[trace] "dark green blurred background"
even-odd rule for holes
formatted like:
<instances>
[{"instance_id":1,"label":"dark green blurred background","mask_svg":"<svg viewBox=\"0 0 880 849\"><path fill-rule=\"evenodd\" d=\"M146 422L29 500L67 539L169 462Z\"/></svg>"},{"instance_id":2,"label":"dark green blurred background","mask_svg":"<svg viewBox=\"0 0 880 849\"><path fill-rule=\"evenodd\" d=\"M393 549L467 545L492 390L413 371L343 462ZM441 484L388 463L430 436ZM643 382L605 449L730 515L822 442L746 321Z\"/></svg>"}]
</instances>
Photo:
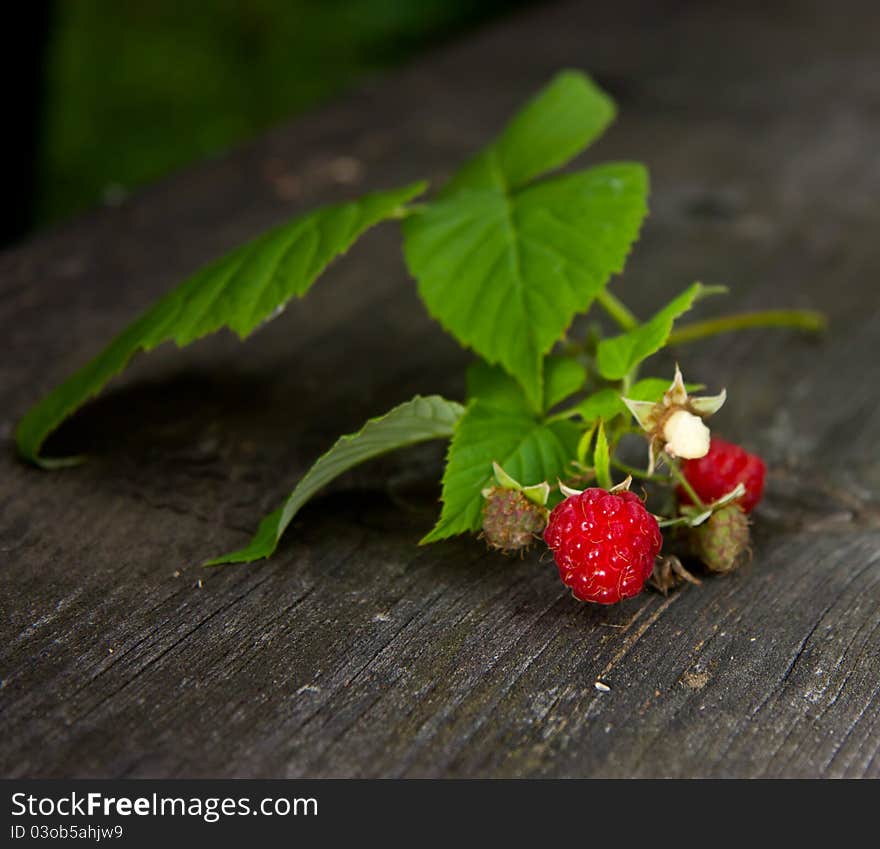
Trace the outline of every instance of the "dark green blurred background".
<instances>
[{"instance_id":1,"label":"dark green blurred background","mask_svg":"<svg viewBox=\"0 0 880 849\"><path fill-rule=\"evenodd\" d=\"M24 159L0 234L3 243L107 200L195 160L213 155L335 94L367 75L409 59L421 50L525 4L524 0L191 0L60 0L36 5L18 34L30 47L28 98L20 143Z\"/></svg>"}]
</instances>

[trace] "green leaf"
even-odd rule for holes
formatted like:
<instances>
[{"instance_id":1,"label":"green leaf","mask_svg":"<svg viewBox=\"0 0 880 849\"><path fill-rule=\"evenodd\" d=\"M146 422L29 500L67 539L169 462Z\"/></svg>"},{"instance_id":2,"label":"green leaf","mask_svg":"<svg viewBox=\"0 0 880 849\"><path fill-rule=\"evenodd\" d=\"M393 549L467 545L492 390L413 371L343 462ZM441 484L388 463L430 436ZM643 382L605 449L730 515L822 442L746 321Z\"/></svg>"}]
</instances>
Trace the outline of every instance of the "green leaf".
<instances>
[{"instance_id":1,"label":"green leaf","mask_svg":"<svg viewBox=\"0 0 880 849\"><path fill-rule=\"evenodd\" d=\"M521 386L501 368L480 360L469 366L466 375L467 395L468 399L478 398L488 405L506 409L512 409L530 413L530 407ZM587 376L585 367L573 358L562 356L550 356L544 360L544 373L545 395L542 411L548 410L575 392L582 388Z\"/></svg>"},{"instance_id":2,"label":"green leaf","mask_svg":"<svg viewBox=\"0 0 880 849\"><path fill-rule=\"evenodd\" d=\"M604 166L547 180L511 194L503 189L468 191L428 205L424 211L409 218L404 224L406 260L429 312L463 344L476 350L485 360L500 364L519 380L535 410L543 402L541 359L562 335L576 313L585 311L613 273L620 271L646 211L647 175L641 165L621 163Z\"/></svg>"},{"instance_id":3,"label":"green leaf","mask_svg":"<svg viewBox=\"0 0 880 849\"><path fill-rule=\"evenodd\" d=\"M580 430L572 423L563 420L543 425L526 412L501 409L477 400L469 405L457 428L450 447L443 483L443 509L436 527L422 540L424 544L480 528L483 499L481 491L493 481L493 462L497 462L507 473L525 486L551 481L565 474L567 466L575 455Z\"/></svg>"},{"instance_id":4,"label":"green leaf","mask_svg":"<svg viewBox=\"0 0 880 849\"><path fill-rule=\"evenodd\" d=\"M601 419L607 422L619 414L630 415L622 399L622 392L612 388L604 388L590 395L572 408L570 414L579 416L587 423L595 422ZM633 400L658 402L669 388L670 380L661 378L646 378L634 383L625 396ZM704 384L686 384L688 391L695 391L704 388Z\"/></svg>"},{"instance_id":5,"label":"green leaf","mask_svg":"<svg viewBox=\"0 0 880 849\"><path fill-rule=\"evenodd\" d=\"M341 437L328 452L322 455L297 485L282 507L265 517L250 543L244 548L209 561L206 565L218 565L228 563L249 562L270 556L274 551L283 533L301 507L318 491L341 474L357 465L382 454L407 446L434 439L451 437L464 409L461 405L438 396L417 397L396 407L383 416L369 420L358 433Z\"/></svg>"},{"instance_id":6,"label":"green leaf","mask_svg":"<svg viewBox=\"0 0 880 849\"><path fill-rule=\"evenodd\" d=\"M383 220L400 215L404 204L422 192L425 185L421 183L394 190L371 194L353 202L325 207L278 227L202 269L164 297L112 341L106 349L32 408L20 423L15 436L21 457L48 468L73 463L78 458L54 459L40 457L40 448L49 434L88 399L98 394L112 377L122 371L132 356L140 350L149 351L165 341L173 341L180 347L226 326L243 339L261 324L275 316L291 297L304 295L317 277L337 255L344 253L365 230Z\"/></svg>"},{"instance_id":7,"label":"green leaf","mask_svg":"<svg viewBox=\"0 0 880 849\"><path fill-rule=\"evenodd\" d=\"M576 313L585 311L612 274L620 271L646 212L647 176L642 165L621 162L532 183L528 182L566 162L600 133L614 115L610 102L585 76L569 72L556 80L513 120L497 141L463 167L437 199L404 223L406 261L428 310L454 337L490 362L500 364L522 384L533 410L540 410L544 399L541 360L565 331Z\"/></svg>"},{"instance_id":8,"label":"green leaf","mask_svg":"<svg viewBox=\"0 0 880 849\"><path fill-rule=\"evenodd\" d=\"M604 427L604 423L600 420L598 427L594 452L594 469L598 485L605 489L610 489L612 485L610 469L610 453Z\"/></svg>"},{"instance_id":9,"label":"green leaf","mask_svg":"<svg viewBox=\"0 0 880 849\"><path fill-rule=\"evenodd\" d=\"M603 377L610 380L622 379L635 366L664 346L676 319L690 309L696 301L702 297L727 291L724 287L708 287L696 282L675 298L649 320L633 330L614 337L602 340L598 345L597 356L597 367Z\"/></svg>"},{"instance_id":10,"label":"green leaf","mask_svg":"<svg viewBox=\"0 0 880 849\"><path fill-rule=\"evenodd\" d=\"M627 398L634 400L659 402L670 386L671 381L661 378L644 378L633 384L625 394Z\"/></svg>"},{"instance_id":11,"label":"green leaf","mask_svg":"<svg viewBox=\"0 0 880 849\"><path fill-rule=\"evenodd\" d=\"M663 378L644 378L633 384L625 394L631 400L659 402L670 387L671 381ZM698 391L705 388L705 384L695 383L684 384L688 392Z\"/></svg>"},{"instance_id":12,"label":"green leaf","mask_svg":"<svg viewBox=\"0 0 880 849\"><path fill-rule=\"evenodd\" d=\"M581 416L585 422L594 422L601 419L607 421L613 419L616 415L627 412L626 407L621 399L621 394L617 389L606 388L597 391L586 398L573 408L572 412Z\"/></svg>"},{"instance_id":13,"label":"green leaf","mask_svg":"<svg viewBox=\"0 0 880 849\"><path fill-rule=\"evenodd\" d=\"M463 189L495 189L501 174L508 189L515 189L541 175L564 165L601 135L615 117L616 109L613 101L582 72L569 70L558 73L551 82L517 113L494 142L467 162L450 180L443 193L446 197Z\"/></svg>"},{"instance_id":14,"label":"green leaf","mask_svg":"<svg viewBox=\"0 0 880 849\"><path fill-rule=\"evenodd\" d=\"M573 394L582 389L587 379L587 371L585 366L577 360L571 357L559 356L549 356L544 362L544 396L543 411L547 411Z\"/></svg>"},{"instance_id":15,"label":"green leaf","mask_svg":"<svg viewBox=\"0 0 880 849\"><path fill-rule=\"evenodd\" d=\"M579 439L576 451L577 462L582 468L586 465L588 453L597 428L595 423L585 430Z\"/></svg>"},{"instance_id":16,"label":"green leaf","mask_svg":"<svg viewBox=\"0 0 880 849\"><path fill-rule=\"evenodd\" d=\"M470 365L466 372L466 393L469 401L479 399L483 404L501 409L508 409L520 412L530 412L528 403L519 384L500 367L478 360Z\"/></svg>"}]
</instances>

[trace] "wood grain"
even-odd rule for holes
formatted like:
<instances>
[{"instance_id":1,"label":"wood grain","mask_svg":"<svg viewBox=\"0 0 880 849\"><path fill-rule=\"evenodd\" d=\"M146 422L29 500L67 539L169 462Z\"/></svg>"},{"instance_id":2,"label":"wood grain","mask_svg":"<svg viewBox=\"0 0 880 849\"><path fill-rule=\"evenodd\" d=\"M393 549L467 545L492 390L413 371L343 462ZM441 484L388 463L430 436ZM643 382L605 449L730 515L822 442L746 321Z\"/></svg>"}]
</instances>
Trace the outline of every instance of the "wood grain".
<instances>
[{"instance_id":1,"label":"wood grain","mask_svg":"<svg viewBox=\"0 0 880 849\"><path fill-rule=\"evenodd\" d=\"M652 216L618 291L643 317L695 279L732 285L732 308L814 307L829 313L832 331L820 344L783 331L728 336L679 352L688 378L727 387L731 398L715 426L765 455L772 467L767 496L756 516L755 558L746 571L665 597L649 593L608 610L577 604L563 591L546 556L506 561L468 538L422 549L416 543L434 520L442 445L414 449L354 471L300 514L275 558L260 565L205 571L198 558L237 546L335 436L418 392L461 396L464 354L427 319L401 264L393 225L372 233L304 299L242 347L226 336L145 356L55 437L54 448L88 449L93 460L79 469L49 474L18 464L9 445L0 459L0 723L0 770L4 776L880 776L880 404L880 306L876 290L880 261L880 79L875 42L880 10L868 1L784 4L643 3L540 6L439 52L229 156L175 176L115 208L88 215L0 256L0 426L6 438L25 409L170 286L204 262L297 210L424 176L439 177L492 135L515 106L563 65L587 68L619 99L622 118L588 158L643 158L653 171Z\"/></svg>"}]
</instances>

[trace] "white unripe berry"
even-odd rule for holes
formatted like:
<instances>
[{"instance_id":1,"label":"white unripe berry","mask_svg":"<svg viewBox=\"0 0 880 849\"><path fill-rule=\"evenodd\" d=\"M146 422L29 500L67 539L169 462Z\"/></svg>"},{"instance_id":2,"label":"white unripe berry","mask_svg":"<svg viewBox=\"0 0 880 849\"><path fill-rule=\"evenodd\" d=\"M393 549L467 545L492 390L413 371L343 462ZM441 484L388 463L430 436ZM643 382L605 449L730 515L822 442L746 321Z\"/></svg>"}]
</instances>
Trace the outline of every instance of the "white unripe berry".
<instances>
[{"instance_id":1,"label":"white unripe berry","mask_svg":"<svg viewBox=\"0 0 880 849\"><path fill-rule=\"evenodd\" d=\"M685 410L677 410L670 415L663 427L663 438L666 444L665 449L670 455L685 459L695 459L703 457L708 453L710 445L710 431L701 418Z\"/></svg>"}]
</instances>

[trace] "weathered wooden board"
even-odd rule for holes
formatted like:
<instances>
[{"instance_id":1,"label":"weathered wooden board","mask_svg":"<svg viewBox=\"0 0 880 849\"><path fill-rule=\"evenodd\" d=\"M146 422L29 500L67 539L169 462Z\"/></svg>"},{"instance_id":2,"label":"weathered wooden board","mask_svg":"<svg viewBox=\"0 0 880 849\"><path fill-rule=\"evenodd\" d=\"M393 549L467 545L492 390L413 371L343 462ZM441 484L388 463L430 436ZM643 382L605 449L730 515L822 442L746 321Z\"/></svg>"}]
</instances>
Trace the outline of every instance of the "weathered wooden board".
<instances>
[{"instance_id":1,"label":"weathered wooden board","mask_svg":"<svg viewBox=\"0 0 880 849\"><path fill-rule=\"evenodd\" d=\"M90 449L94 459L80 469L48 474L17 464L10 446L0 459L0 628L0 770L15 776L880 776L880 405L880 201L880 6L867 0L834 3L643 3L542 6L451 47L216 162L183 173L129 201L42 236L0 258L0 419L5 437L26 408L165 289L203 262L298 209L447 170L491 135L515 106L563 64L589 69L617 96L623 117L590 157L647 159L653 174L652 216L619 290L643 316L693 279L732 284L734 308L810 305L829 312L833 332L820 344L783 332L726 337L680 353L689 376L731 392L715 426L764 453L772 465L768 496L757 514L754 564L742 574L668 597L649 593L609 610L578 604L561 588L547 559L506 560L465 539L425 549L415 545L434 517L441 446L429 446L365 466L304 510L275 558L261 565L202 571L197 560L239 544L334 436L420 391L461 396L464 355L426 318L398 257L394 226L371 233L309 296L243 346L226 337L148 355L60 433L54 445Z\"/></svg>"}]
</instances>

